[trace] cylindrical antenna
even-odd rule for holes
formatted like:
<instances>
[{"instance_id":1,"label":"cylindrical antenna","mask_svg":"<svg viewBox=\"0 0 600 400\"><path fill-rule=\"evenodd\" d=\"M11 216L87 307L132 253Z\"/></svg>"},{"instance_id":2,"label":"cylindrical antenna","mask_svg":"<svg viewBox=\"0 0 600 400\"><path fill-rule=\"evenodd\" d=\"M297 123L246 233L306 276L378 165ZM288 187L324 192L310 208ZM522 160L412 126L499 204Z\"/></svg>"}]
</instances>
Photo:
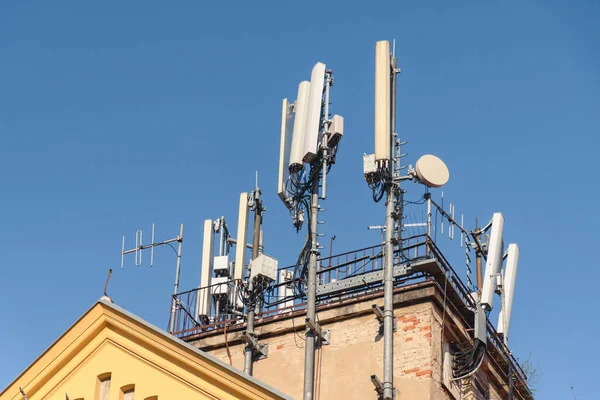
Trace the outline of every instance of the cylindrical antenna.
<instances>
[{"instance_id":1,"label":"cylindrical antenna","mask_svg":"<svg viewBox=\"0 0 600 400\"><path fill-rule=\"evenodd\" d=\"M482 260L482 255L480 250L481 240L481 233L479 233L478 218L476 217L475 231L478 232L474 238L477 243L476 258L476 273L477 287L480 294L482 289L483 283Z\"/></svg>"},{"instance_id":2,"label":"cylindrical antenna","mask_svg":"<svg viewBox=\"0 0 600 400\"><path fill-rule=\"evenodd\" d=\"M224 230L223 228L224 218L223 216L218 220L219 232L219 256L223 256L224 254Z\"/></svg>"},{"instance_id":3,"label":"cylindrical antenna","mask_svg":"<svg viewBox=\"0 0 600 400\"><path fill-rule=\"evenodd\" d=\"M137 232L136 230L136 240L135 261L135 265L139 267L142 263L142 251L143 235L142 230L138 230Z\"/></svg>"},{"instance_id":4,"label":"cylindrical antenna","mask_svg":"<svg viewBox=\"0 0 600 400\"><path fill-rule=\"evenodd\" d=\"M453 240L454 236L454 222L453 224L454 218L454 204L452 203L450 203L450 213L452 221L450 221L449 226L449 230L448 234L450 239Z\"/></svg>"},{"instance_id":5,"label":"cylindrical antenna","mask_svg":"<svg viewBox=\"0 0 600 400\"><path fill-rule=\"evenodd\" d=\"M155 225L153 222L152 226L151 239L151 252L150 267L154 266L153 265L154 257L154 248L155 230Z\"/></svg>"},{"instance_id":6,"label":"cylindrical antenna","mask_svg":"<svg viewBox=\"0 0 600 400\"><path fill-rule=\"evenodd\" d=\"M464 239L465 241L464 233L461 229L461 235L460 246L462 249L463 243ZM464 227L464 215L461 214L461 227L465 228Z\"/></svg>"},{"instance_id":7,"label":"cylindrical antenna","mask_svg":"<svg viewBox=\"0 0 600 400\"><path fill-rule=\"evenodd\" d=\"M326 200L327 180L327 173L328 165L327 167L328 155L328 145L330 130L329 107L330 97L331 75L331 71L327 69L326 74L325 89L324 114L323 131L322 140L323 158L322 177L322 181L321 198Z\"/></svg>"},{"instance_id":8,"label":"cylindrical antenna","mask_svg":"<svg viewBox=\"0 0 600 400\"><path fill-rule=\"evenodd\" d=\"M442 190L441 195L441 207L442 211L446 211L444 209L444 193ZM444 233L444 217L442 214L441 223L441 235L445 234Z\"/></svg>"},{"instance_id":9,"label":"cylindrical antenna","mask_svg":"<svg viewBox=\"0 0 600 400\"><path fill-rule=\"evenodd\" d=\"M122 241L122 245L121 262L121 269L125 268L124 267L124 255L125 247L124 243L125 239L125 236L123 236Z\"/></svg>"}]
</instances>

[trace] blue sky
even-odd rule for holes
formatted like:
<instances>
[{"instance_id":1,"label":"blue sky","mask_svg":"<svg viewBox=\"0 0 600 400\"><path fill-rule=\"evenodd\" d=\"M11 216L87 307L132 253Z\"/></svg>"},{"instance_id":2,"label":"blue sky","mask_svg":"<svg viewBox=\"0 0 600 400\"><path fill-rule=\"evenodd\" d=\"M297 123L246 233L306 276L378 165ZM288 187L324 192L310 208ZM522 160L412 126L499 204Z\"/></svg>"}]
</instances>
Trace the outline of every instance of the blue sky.
<instances>
[{"instance_id":1,"label":"blue sky","mask_svg":"<svg viewBox=\"0 0 600 400\"><path fill-rule=\"evenodd\" d=\"M362 176L362 153L373 151L373 60L375 40L395 38L402 75L398 84L398 132L407 141L408 162L427 152L444 158L452 174L444 194L468 220L489 219L496 210L505 214L505 241L520 244L521 256L511 328L511 349L522 360L530 354L540 370L539 399L569 399L573 385L579 399L597 397L595 378L600 351L596 343L600 323L594 301L600 275L593 253L598 217L593 203L598 192L592 184L599 170L596 163L600 122L600 4L584 0L572 3L556 1L377 2L368 7L359 2L302 3L295 8L292 2L76 2L3 2L0 11L0 158L2 194L0 225L0 387L4 387L101 296L107 268L115 269L108 293L121 305L157 325L166 328L175 262L170 249L158 250L155 268L133 266L132 258L125 269L119 269L122 234L132 245L135 231L155 223L159 240L177 236L179 223L185 223L181 290L198 285L203 219L224 216L235 221L239 192L253 189L255 169L259 171L265 204L265 249L285 264L293 262L304 238L296 234L275 192L281 98L295 98L298 81L308 79L313 63L323 61L335 74L332 111L344 115L347 128L336 165L329 178L325 234L336 234L335 252L376 244L380 236L365 227L383 222L383 204L374 205ZM464 271L462 254L448 249L454 268ZM423 190L409 185L409 198L418 198Z\"/></svg>"}]
</instances>

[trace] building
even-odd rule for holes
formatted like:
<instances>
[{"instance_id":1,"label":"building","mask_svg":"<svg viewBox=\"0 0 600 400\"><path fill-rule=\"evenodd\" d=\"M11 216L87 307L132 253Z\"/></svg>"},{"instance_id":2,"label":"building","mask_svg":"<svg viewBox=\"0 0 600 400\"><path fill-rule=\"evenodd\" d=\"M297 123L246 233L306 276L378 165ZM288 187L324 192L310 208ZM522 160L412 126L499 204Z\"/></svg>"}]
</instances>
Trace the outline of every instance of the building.
<instances>
[{"instance_id":1,"label":"building","mask_svg":"<svg viewBox=\"0 0 600 400\"><path fill-rule=\"evenodd\" d=\"M89 310L0 394L0 400L23 400L22 389L29 400L53 399L60 400L134 400L201 399L291 399L285 395L253 378L241 373L227 364L183 342L104 299L98 302Z\"/></svg>"},{"instance_id":2,"label":"building","mask_svg":"<svg viewBox=\"0 0 600 400\"><path fill-rule=\"evenodd\" d=\"M434 243L423 235L408 246L412 260L395 268L394 304L396 323L394 338L394 381L397 399L533 399L527 384L527 377L491 324L487 321L487 345L482 364L473 375L465 379L453 380L450 347L471 342L475 323L472 298L466 287ZM319 325L325 330L329 330L328 343L320 346L316 355L315 382L315 399L377 399L377 393L371 375L381 375L383 364L382 330L374 305L383 307L383 288L381 280L381 245L322 259L321 265L334 265L320 270L317 310ZM254 376L294 398L303 398L303 376L305 317L305 304L284 300L264 308L254 325L259 341L268 344L268 355L254 362ZM229 362L237 369L243 370L244 346L242 337L245 326L244 320L226 315L215 316L212 324L195 324L188 311L182 308L178 312L177 335L190 344L221 360ZM184 304L192 304L199 290L182 293L178 299ZM280 284L282 294L286 287ZM267 296L265 304L272 303Z\"/></svg>"}]
</instances>

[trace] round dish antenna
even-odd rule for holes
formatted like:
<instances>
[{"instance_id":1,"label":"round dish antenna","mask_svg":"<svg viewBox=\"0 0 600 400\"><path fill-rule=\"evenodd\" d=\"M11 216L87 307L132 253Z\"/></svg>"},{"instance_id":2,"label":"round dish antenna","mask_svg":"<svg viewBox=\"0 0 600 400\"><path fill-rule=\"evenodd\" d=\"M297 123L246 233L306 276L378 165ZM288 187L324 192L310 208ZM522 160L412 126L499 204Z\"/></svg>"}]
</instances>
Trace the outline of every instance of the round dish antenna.
<instances>
[{"instance_id":1,"label":"round dish antenna","mask_svg":"<svg viewBox=\"0 0 600 400\"><path fill-rule=\"evenodd\" d=\"M427 154L419 158L419 159L416 163L415 170L418 177L419 181L427 186L434 188L438 188L441 187L449 181L449 171L445 163L439 158L433 155Z\"/></svg>"}]
</instances>

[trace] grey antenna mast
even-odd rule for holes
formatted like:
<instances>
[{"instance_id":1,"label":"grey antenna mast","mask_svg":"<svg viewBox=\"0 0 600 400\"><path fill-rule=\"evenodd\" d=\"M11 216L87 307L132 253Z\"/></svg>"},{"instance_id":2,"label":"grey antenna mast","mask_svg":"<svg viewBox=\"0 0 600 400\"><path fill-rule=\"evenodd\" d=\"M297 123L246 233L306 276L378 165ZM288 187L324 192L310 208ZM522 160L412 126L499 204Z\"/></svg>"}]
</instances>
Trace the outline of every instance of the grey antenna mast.
<instances>
[{"instance_id":1,"label":"grey antenna mast","mask_svg":"<svg viewBox=\"0 0 600 400\"><path fill-rule=\"evenodd\" d=\"M297 101L292 105L285 99L283 99L278 188L278 194L292 215L293 224L298 231L302 228L306 215L308 219L308 233L294 272L296 279L303 284L307 301L304 379L304 400L314 400L315 347L329 342L329 331L321 329L316 319L317 266L320 258L320 251L323 247L318 243L318 225L325 222L318 220L319 211L324 211L319 205L319 199L325 199L327 194L327 173L335 162L339 143L343 136L344 122L343 117L329 114L330 96L330 89L334 82L332 70L326 70L324 63L317 63L313 68L310 82L304 81L299 84Z\"/></svg>"},{"instance_id":2,"label":"grey antenna mast","mask_svg":"<svg viewBox=\"0 0 600 400\"><path fill-rule=\"evenodd\" d=\"M174 238L165 240L159 242L155 242L155 225L152 223L151 238L151 243L146 245L143 244L143 234L142 230L138 230L135 235L136 239L136 243L134 248L125 251L125 239L124 235L122 241L121 264L121 268L124 268L124 255L134 253L135 255L135 265L138 266L142 265L142 255L144 250L150 249L150 267L152 267L154 263L154 248L159 246L168 245L177 253L176 265L174 289L171 301L171 308L169 324L169 332L173 334L175 326L175 315L177 306L175 298L178 291L181 264L181 260L183 237L184 225L180 224L180 232L178 236ZM173 247L172 242L178 242L178 248Z\"/></svg>"},{"instance_id":3,"label":"grey antenna mast","mask_svg":"<svg viewBox=\"0 0 600 400\"><path fill-rule=\"evenodd\" d=\"M374 202L379 202L386 195L386 216L384 250L384 309L382 314L384 338L383 381L374 376L370 377L382 400L393 400L395 391L393 380L393 342L394 320L393 299L394 277L393 269L395 261L408 256L403 254L402 237L404 210L404 190L400 189L400 182L407 180L414 180L429 187L441 187L448 181L449 175L448 169L440 159L432 155L424 155L416 162L416 170L409 169L407 176L401 176L401 158L407 155L401 153L401 147L407 142L401 142L396 131L396 94L397 76L400 72L395 54L395 41L391 54L389 41L380 41L376 43L375 60L375 153L363 157L365 179L372 190ZM429 203L427 223L411 224L410 228L425 226L429 235L431 228L431 211Z\"/></svg>"},{"instance_id":4,"label":"grey antenna mast","mask_svg":"<svg viewBox=\"0 0 600 400\"><path fill-rule=\"evenodd\" d=\"M364 156L364 176L373 192L373 199L378 203L386 194L386 215L384 249L384 308L383 312L384 354L383 383L374 374L371 378L381 399L386 400L393 400L395 389L393 383L393 335L394 327L393 294L394 277L393 273L394 253L401 248L402 200L402 193L400 189L400 148L401 144L396 131L396 77L399 72L395 55L395 41L392 55L390 51L390 43L386 41L378 41L376 45L375 68L375 154Z\"/></svg>"},{"instance_id":5,"label":"grey antenna mast","mask_svg":"<svg viewBox=\"0 0 600 400\"><path fill-rule=\"evenodd\" d=\"M255 188L248 197L248 206L254 213L252 252L252 257L250 265L250 272L247 285L248 296L246 333L241 336L246 345L244 351L244 372L249 375L253 375L253 362L260 357L266 357L268 353L268 345L258 343L256 332L254 330L255 315L260 312L261 308L260 299L260 287L255 287L255 281L254 277L258 272L259 265L257 260L260 254L261 240L260 241L263 212L267 209L263 205L261 197L261 191L258 185L258 170L256 173L256 184ZM243 243L237 245L243 247Z\"/></svg>"}]
</instances>

